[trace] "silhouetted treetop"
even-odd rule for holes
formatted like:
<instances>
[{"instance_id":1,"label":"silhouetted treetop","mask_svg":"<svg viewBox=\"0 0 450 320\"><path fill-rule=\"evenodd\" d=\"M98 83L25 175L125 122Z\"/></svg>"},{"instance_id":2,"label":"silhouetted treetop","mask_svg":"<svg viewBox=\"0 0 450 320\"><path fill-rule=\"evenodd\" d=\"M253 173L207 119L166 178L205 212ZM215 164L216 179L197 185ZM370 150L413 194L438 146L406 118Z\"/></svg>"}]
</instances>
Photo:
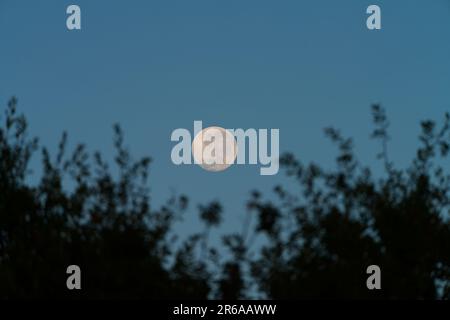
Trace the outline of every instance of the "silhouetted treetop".
<instances>
[{"instance_id":1,"label":"silhouetted treetop","mask_svg":"<svg viewBox=\"0 0 450 320\"><path fill-rule=\"evenodd\" d=\"M202 299L210 298L231 299L262 297L269 298L425 298L450 298L450 174L449 170L450 116L446 113L443 123L439 125L432 121L422 121L417 152L407 168L397 168L389 156L389 122L384 109L376 104L372 109L374 128L371 137L380 142L380 151L376 156L384 164L385 174L376 176L369 167L361 163L355 154L353 141L334 128L325 128L325 134L337 146L336 167L324 168L314 163L304 164L292 153L283 155L280 161L287 178L296 181L296 189L289 183L274 186L275 199L266 197L256 190L251 193L243 217L244 222L233 233L223 235L221 246L213 245L209 241L211 229L220 227L226 208L218 200L197 206L201 224L198 231L183 239L177 238L174 226L190 208L188 197L175 195L159 208L151 207L149 167L152 159L146 157L135 160L124 143L124 135L119 125L113 126L114 167L98 152L90 153L82 143L69 152L67 147L68 135L63 133L55 157L44 147L39 147L37 139L29 136L25 117L17 113L17 99L11 98L0 125L0 298L56 297L61 298L179 298ZM83 271L83 289L78 292L66 289L66 267L72 264L79 265ZM382 272L382 290L369 291L366 286L366 268L371 265L379 265ZM39 181L35 184L29 183L30 159L40 148L42 163Z\"/></svg>"}]
</instances>

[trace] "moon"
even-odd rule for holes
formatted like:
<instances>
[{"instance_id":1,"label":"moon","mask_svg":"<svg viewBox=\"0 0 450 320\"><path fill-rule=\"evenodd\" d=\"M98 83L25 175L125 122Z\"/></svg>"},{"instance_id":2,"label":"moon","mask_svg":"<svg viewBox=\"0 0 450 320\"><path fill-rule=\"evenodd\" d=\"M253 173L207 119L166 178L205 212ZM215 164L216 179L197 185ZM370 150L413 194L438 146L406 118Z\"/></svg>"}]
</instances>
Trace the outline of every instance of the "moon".
<instances>
[{"instance_id":1,"label":"moon","mask_svg":"<svg viewBox=\"0 0 450 320\"><path fill-rule=\"evenodd\" d=\"M214 172L223 171L230 167L234 162L237 156L237 144L234 135L229 131L221 127L213 126L201 130L194 138L192 144L192 153L196 164L200 165L205 170ZM216 140L218 138L222 138L220 139Z\"/></svg>"}]
</instances>

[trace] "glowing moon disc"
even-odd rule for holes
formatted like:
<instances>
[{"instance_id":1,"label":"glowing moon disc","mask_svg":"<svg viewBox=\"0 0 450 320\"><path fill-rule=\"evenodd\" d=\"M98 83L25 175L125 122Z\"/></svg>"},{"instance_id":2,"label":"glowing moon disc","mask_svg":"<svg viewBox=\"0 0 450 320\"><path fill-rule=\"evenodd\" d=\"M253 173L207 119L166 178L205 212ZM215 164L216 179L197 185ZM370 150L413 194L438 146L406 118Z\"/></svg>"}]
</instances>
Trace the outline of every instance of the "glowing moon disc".
<instances>
[{"instance_id":1,"label":"glowing moon disc","mask_svg":"<svg viewBox=\"0 0 450 320\"><path fill-rule=\"evenodd\" d=\"M192 144L192 153L196 164L198 164L204 169L208 171L223 171L233 164L237 155L237 146L235 138L233 134L224 128L213 126L214 127L209 127L202 130L194 137Z\"/></svg>"}]
</instances>

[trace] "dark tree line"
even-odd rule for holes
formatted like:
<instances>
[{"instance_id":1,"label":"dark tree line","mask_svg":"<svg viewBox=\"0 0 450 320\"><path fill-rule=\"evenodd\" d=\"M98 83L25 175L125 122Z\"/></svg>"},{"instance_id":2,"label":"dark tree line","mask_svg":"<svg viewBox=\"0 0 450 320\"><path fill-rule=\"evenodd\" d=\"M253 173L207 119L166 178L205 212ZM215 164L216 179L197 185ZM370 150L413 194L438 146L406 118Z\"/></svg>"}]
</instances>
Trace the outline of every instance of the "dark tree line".
<instances>
[{"instance_id":1,"label":"dark tree line","mask_svg":"<svg viewBox=\"0 0 450 320\"><path fill-rule=\"evenodd\" d=\"M9 102L0 127L0 298L35 298L39 297L78 298L144 298L235 299L259 296L270 298L416 298L434 299L450 297L450 168L448 155L450 147L450 118L447 114L441 127L430 121L423 122L416 156L406 169L397 169L389 159L387 149L389 124L383 109L377 105L372 108L375 129L372 135L381 145L379 157L385 168L384 177L375 177L369 168L358 162L353 150L352 140L345 138L336 129L326 129L327 136L338 146L335 170L326 170L315 164L304 164L289 153L280 159L286 175L297 182L298 190L291 190L281 185L273 188L278 200L269 200L257 191L253 191L247 204L246 221L243 230L223 237L223 248L215 248L207 242L210 229L220 227L222 208L221 203L213 202L197 208L204 228L186 239L175 242L171 232L173 225L190 205L186 196L173 196L159 209L152 208L147 178L151 158L134 160L124 145L123 134L119 126L114 126L115 167L111 168L99 153L90 154L84 145L79 145L71 152L66 151L67 135L63 134L57 153L54 157L33 138L28 135L26 118L16 112L17 101L14 97ZM66 267L73 263L82 268L82 291L69 291L66 287ZM382 291L369 291L366 287L366 267L373 264L380 265L382 272ZM36 185L28 183L30 157L40 150L42 161L42 177Z\"/></svg>"}]
</instances>

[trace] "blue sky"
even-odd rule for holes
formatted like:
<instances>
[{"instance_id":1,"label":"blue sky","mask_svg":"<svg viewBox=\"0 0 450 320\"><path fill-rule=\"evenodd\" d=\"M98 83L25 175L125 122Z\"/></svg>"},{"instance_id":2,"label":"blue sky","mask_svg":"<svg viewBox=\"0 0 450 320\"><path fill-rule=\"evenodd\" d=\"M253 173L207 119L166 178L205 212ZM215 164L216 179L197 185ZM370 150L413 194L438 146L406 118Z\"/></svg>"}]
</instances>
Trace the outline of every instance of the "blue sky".
<instances>
[{"instance_id":1,"label":"blue sky","mask_svg":"<svg viewBox=\"0 0 450 320\"><path fill-rule=\"evenodd\" d=\"M328 167L333 165L335 150L323 136L323 128L332 125L354 137L360 161L379 169L375 156L379 146L368 139L371 129L370 104L379 102L386 108L392 124L391 158L400 166L405 166L414 154L420 120L425 118L440 119L450 108L450 0L350 1L274 1L254 0L200 1L72 1L52 0L38 1L0 0L0 101L4 106L11 95L18 96L20 109L28 116L32 133L40 137L41 143L55 149L63 130L68 130L70 143L85 142L91 151L100 150L112 160L112 123L119 122L125 130L127 144L135 156L148 155L153 156L150 184L154 201L159 205L173 191L187 194L195 204L215 199L222 201L225 209L226 229L239 231L249 190L257 187L267 194L276 183L285 180L281 172L276 176L259 176L259 166L234 166L222 173L209 173L196 166L174 166L170 159L171 148L170 133L177 128L192 128L194 120L202 120L205 126L216 125L228 128L280 128L280 151L292 151L304 162L314 161ZM72 3L80 5L82 13L82 31L66 30L66 7ZM366 27L366 7L377 3L382 9L382 31L369 31ZM185 218L181 231L189 233L197 228L197 213L192 209Z\"/></svg>"}]
</instances>

